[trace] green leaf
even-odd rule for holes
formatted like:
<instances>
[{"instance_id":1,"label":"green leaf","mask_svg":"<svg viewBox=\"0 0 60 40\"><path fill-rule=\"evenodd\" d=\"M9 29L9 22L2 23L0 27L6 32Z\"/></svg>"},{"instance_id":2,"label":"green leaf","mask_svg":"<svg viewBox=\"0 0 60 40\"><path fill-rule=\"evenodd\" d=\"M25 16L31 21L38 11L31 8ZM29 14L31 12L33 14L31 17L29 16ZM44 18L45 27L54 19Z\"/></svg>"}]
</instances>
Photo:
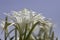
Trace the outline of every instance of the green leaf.
<instances>
[{"instance_id":1,"label":"green leaf","mask_svg":"<svg viewBox=\"0 0 60 40\"><path fill-rule=\"evenodd\" d=\"M28 40L29 37L36 26L36 25L40 23L39 21L37 22L33 25L32 26L32 27L28 34L26 38L26 40Z\"/></svg>"},{"instance_id":2,"label":"green leaf","mask_svg":"<svg viewBox=\"0 0 60 40\"><path fill-rule=\"evenodd\" d=\"M10 40L14 40L12 39L16 36L14 36L10 38Z\"/></svg>"},{"instance_id":3,"label":"green leaf","mask_svg":"<svg viewBox=\"0 0 60 40\"><path fill-rule=\"evenodd\" d=\"M58 40L58 38L55 39Z\"/></svg>"},{"instance_id":4,"label":"green leaf","mask_svg":"<svg viewBox=\"0 0 60 40\"><path fill-rule=\"evenodd\" d=\"M15 27L15 40L17 40L17 29Z\"/></svg>"},{"instance_id":5,"label":"green leaf","mask_svg":"<svg viewBox=\"0 0 60 40\"><path fill-rule=\"evenodd\" d=\"M7 34L6 38L7 40L7 38L10 34L11 32L15 30L15 28L13 29Z\"/></svg>"},{"instance_id":6,"label":"green leaf","mask_svg":"<svg viewBox=\"0 0 60 40\"><path fill-rule=\"evenodd\" d=\"M17 22L15 26L14 24L14 26L18 32L19 34L19 40L22 40L22 36L23 32L22 34L23 31L21 29L19 24Z\"/></svg>"},{"instance_id":7,"label":"green leaf","mask_svg":"<svg viewBox=\"0 0 60 40\"><path fill-rule=\"evenodd\" d=\"M7 40L7 38L6 38L8 30L7 29L8 26L7 25L8 17L6 17L5 20L5 26L4 27L5 31L4 29L5 34L4 32L5 40Z\"/></svg>"},{"instance_id":8,"label":"green leaf","mask_svg":"<svg viewBox=\"0 0 60 40\"><path fill-rule=\"evenodd\" d=\"M51 36L53 27L51 27L49 32L49 36Z\"/></svg>"},{"instance_id":9,"label":"green leaf","mask_svg":"<svg viewBox=\"0 0 60 40\"><path fill-rule=\"evenodd\" d=\"M28 24L26 24L24 36L24 40L26 40L26 36Z\"/></svg>"},{"instance_id":10,"label":"green leaf","mask_svg":"<svg viewBox=\"0 0 60 40\"><path fill-rule=\"evenodd\" d=\"M8 31L7 27L12 23L8 23L8 17L6 16L5 20L5 24L3 29L4 31L5 40L7 40L6 36L7 36Z\"/></svg>"},{"instance_id":11,"label":"green leaf","mask_svg":"<svg viewBox=\"0 0 60 40\"><path fill-rule=\"evenodd\" d=\"M54 40L54 32L52 32L51 39L52 40Z\"/></svg>"}]
</instances>

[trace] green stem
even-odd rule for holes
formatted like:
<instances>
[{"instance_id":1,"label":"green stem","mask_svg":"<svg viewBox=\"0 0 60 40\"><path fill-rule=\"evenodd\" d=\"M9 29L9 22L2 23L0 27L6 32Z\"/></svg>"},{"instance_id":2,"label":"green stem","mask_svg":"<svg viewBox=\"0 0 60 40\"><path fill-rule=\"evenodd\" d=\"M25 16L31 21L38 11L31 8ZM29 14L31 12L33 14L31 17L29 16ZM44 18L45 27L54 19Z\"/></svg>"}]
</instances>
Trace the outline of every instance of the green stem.
<instances>
[{"instance_id":1,"label":"green stem","mask_svg":"<svg viewBox=\"0 0 60 40\"><path fill-rule=\"evenodd\" d=\"M17 31L15 27L15 40L17 40Z\"/></svg>"},{"instance_id":2,"label":"green stem","mask_svg":"<svg viewBox=\"0 0 60 40\"><path fill-rule=\"evenodd\" d=\"M4 31L5 40L6 40L6 32Z\"/></svg>"}]
</instances>

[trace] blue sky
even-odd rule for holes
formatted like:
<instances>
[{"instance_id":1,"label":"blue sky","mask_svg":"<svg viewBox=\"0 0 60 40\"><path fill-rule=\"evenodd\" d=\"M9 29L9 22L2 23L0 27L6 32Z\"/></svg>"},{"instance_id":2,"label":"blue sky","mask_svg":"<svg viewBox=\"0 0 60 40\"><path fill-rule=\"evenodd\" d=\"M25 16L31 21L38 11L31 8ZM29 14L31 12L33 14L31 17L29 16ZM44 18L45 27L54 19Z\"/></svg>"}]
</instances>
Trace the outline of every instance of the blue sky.
<instances>
[{"instance_id":1,"label":"blue sky","mask_svg":"<svg viewBox=\"0 0 60 40\"><path fill-rule=\"evenodd\" d=\"M60 37L60 30L59 32L60 28L59 25L60 27L60 0L0 0L0 15L1 13L3 18L3 13L5 12L18 11L24 8L27 8L32 10L38 12L42 13L45 17L50 18L52 18L52 20L56 25L55 24L56 28L55 26L55 32L56 36ZM0 37L1 39L1 35ZM60 39L60 38L59 37L59 39Z\"/></svg>"}]
</instances>

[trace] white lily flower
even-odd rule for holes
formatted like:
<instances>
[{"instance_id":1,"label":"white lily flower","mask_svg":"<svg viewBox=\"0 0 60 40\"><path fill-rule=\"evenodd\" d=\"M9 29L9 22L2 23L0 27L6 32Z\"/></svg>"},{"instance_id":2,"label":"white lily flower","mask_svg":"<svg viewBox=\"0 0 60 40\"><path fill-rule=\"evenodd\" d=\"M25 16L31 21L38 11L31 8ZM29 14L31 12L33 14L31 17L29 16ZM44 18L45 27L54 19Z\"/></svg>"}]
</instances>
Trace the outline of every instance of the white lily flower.
<instances>
[{"instance_id":1,"label":"white lily flower","mask_svg":"<svg viewBox=\"0 0 60 40\"><path fill-rule=\"evenodd\" d=\"M34 30L35 33L36 29L38 32L40 28L41 28L48 33L53 24L51 21L47 20L44 20L47 18L42 15L33 11L31 11L25 8L25 9L22 10L17 12L18 11L13 11L9 14L7 13L3 13L8 16L8 22L11 23L9 26L13 26L15 23L19 23L20 26L23 31L27 23L29 25L27 26L31 29L33 24L34 24L39 21L40 21L41 24L38 24ZM3 22L0 24L2 28L4 28L5 22ZM34 36L32 34L31 37L35 40ZM19 37L16 39L19 40ZM43 25L44 22L45 25ZM37 29L38 27L38 31ZM23 32L22 31L22 33L23 33ZM19 35L19 34L18 33L18 35ZM38 37L37 38L38 40Z\"/></svg>"},{"instance_id":2,"label":"white lily flower","mask_svg":"<svg viewBox=\"0 0 60 40\"><path fill-rule=\"evenodd\" d=\"M47 20L46 22L45 18L47 17L42 16L42 15L37 13L33 11L31 11L25 8L26 9L24 9L21 11L15 12L17 11L13 11L11 15L9 15L7 16L11 18L11 21L13 18L14 23L18 23L22 26L24 27L27 22L30 26L32 23L34 24L39 21L42 23L44 23L49 26L45 26L46 30L50 28L52 26L52 22L51 22ZM40 25L40 28L44 28L44 26L42 25ZM6 13L6 15L7 15L7 14ZM13 23L13 22L12 21L12 23Z\"/></svg>"}]
</instances>

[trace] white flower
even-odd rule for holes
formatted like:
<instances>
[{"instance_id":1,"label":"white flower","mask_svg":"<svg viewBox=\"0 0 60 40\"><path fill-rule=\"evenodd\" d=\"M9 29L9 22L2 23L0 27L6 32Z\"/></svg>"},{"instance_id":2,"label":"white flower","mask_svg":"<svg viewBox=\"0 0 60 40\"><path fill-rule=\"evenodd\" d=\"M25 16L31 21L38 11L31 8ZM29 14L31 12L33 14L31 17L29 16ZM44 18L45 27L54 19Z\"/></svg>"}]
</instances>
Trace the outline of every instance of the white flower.
<instances>
[{"instance_id":1,"label":"white flower","mask_svg":"<svg viewBox=\"0 0 60 40\"><path fill-rule=\"evenodd\" d=\"M22 11L18 11L18 12L16 11L11 12L12 14L11 15L5 14L8 15L8 17L10 17L12 21L13 19L14 23L19 23L21 26L25 26L26 23L28 23L30 26L32 23L35 24L37 21L40 21L40 23L43 23L47 25L44 27L43 25L40 25L40 28L46 28L46 30L49 29L52 26L52 22L50 22L49 20L45 20L47 18L38 13L36 13L37 12L31 11L25 8L25 9L23 9ZM48 25L48 26L47 26Z\"/></svg>"},{"instance_id":2,"label":"white flower","mask_svg":"<svg viewBox=\"0 0 60 40\"><path fill-rule=\"evenodd\" d=\"M17 37L17 40L19 40L19 37Z\"/></svg>"},{"instance_id":3,"label":"white flower","mask_svg":"<svg viewBox=\"0 0 60 40\"><path fill-rule=\"evenodd\" d=\"M12 12L8 14L9 13L3 13L8 16L8 22L12 24L8 26L11 26L15 24L15 23L19 23L22 30L24 30L24 29L26 25L26 22L31 30L32 25L39 21L40 21L41 24L40 25L38 24L34 30L35 34L36 32L35 33L36 29L38 32L41 27L44 31L49 32L50 28L54 25L53 24L51 21L47 20L44 20L47 18L45 17L39 13L37 13L33 11L31 11L25 8L25 9L22 10L17 12L18 11L12 11ZM5 23L3 21L1 24L2 29L3 28L4 28ZM30 36L35 40L35 37L34 39L33 35ZM19 37L16 39L19 40ZM43 25L44 24L46 25ZM37 38L38 40L38 37Z\"/></svg>"}]
</instances>

